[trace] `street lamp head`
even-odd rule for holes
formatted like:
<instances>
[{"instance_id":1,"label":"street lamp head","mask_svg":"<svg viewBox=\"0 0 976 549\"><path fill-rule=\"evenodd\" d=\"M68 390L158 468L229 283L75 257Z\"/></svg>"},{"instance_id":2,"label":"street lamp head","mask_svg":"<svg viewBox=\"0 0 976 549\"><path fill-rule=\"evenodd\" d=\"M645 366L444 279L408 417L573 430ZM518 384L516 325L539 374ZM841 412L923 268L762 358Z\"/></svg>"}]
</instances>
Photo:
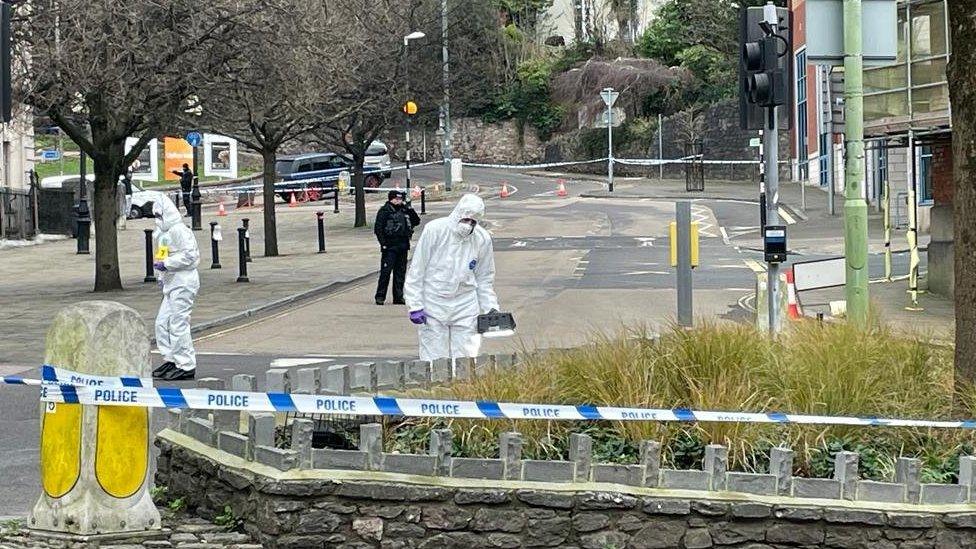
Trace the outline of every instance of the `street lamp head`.
<instances>
[{"instance_id":1,"label":"street lamp head","mask_svg":"<svg viewBox=\"0 0 976 549\"><path fill-rule=\"evenodd\" d=\"M424 32L420 31L416 31L404 36L404 45L407 45L410 40L420 39L426 36Z\"/></svg>"}]
</instances>

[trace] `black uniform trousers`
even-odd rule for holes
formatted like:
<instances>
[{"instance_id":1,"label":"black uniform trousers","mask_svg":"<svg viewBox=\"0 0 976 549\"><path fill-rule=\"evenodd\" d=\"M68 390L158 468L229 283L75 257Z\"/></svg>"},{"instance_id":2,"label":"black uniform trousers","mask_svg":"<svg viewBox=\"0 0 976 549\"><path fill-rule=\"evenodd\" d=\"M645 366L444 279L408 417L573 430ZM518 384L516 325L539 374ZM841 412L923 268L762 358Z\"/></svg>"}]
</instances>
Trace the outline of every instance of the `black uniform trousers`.
<instances>
[{"instance_id":1,"label":"black uniform trousers","mask_svg":"<svg viewBox=\"0 0 976 549\"><path fill-rule=\"evenodd\" d=\"M391 272L393 280L393 303L400 303L404 302L404 289L405 279L408 262L408 247L396 246L388 246L382 251L380 276L375 296L375 300L379 302L385 301L390 280Z\"/></svg>"}]
</instances>

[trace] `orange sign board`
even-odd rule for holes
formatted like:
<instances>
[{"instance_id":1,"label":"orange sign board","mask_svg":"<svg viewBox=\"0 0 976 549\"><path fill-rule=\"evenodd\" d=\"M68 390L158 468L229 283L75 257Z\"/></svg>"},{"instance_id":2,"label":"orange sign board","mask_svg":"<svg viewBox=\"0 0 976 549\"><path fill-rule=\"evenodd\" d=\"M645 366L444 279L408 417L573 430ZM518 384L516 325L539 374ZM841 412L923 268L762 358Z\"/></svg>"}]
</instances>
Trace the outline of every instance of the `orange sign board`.
<instances>
[{"instance_id":1,"label":"orange sign board","mask_svg":"<svg viewBox=\"0 0 976 549\"><path fill-rule=\"evenodd\" d=\"M180 176L172 172L181 172L183 163L192 165L193 155L193 149L187 141L182 138L172 137L164 137L164 180L179 180Z\"/></svg>"}]
</instances>

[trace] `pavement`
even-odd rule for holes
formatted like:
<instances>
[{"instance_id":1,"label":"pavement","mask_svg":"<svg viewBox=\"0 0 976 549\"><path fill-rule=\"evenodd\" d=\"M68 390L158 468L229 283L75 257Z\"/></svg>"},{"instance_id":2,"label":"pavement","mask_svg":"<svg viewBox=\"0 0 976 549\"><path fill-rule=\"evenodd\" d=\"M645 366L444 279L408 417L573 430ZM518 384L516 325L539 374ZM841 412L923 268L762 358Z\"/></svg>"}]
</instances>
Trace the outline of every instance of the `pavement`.
<instances>
[{"instance_id":1,"label":"pavement","mask_svg":"<svg viewBox=\"0 0 976 549\"><path fill-rule=\"evenodd\" d=\"M569 197L557 197L555 183L560 174L490 169L465 169L465 182L477 186L488 203L486 225L494 235L497 273L496 288L502 309L516 314L518 337L486 341L483 352L580 345L602 334L613 335L622 330L662 330L675 316L674 273L668 261L668 224L673 217L675 199L691 199L693 218L700 223L702 265L693 272L695 317L721 322L751 321L757 267L762 260L758 228L756 183L707 182L704 193L686 193L683 181L618 177L612 196L600 178L578 176L566 183ZM287 368L382 358L407 359L416 357L416 331L407 321L405 307L373 305L373 275L378 267L376 244L370 228L352 229L352 205L345 196L339 215L331 213L331 202L277 208L281 257L264 258L260 209L233 210L219 219L212 208L205 209L204 222L219 220L226 236L221 245L221 270L210 269L209 232L200 231L202 284L193 319L197 332L198 376L228 379L236 373L254 374L262 385L269 367ZM160 297L155 284L144 284L144 228L151 227L152 221L130 221L119 242L124 292L91 293L94 256L74 255L74 241L50 242L26 248L0 250L0 374L32 374L43 359L43 335L57 311L66 304L87 299L112 299L136 308L151 328ZM0 487L0 516L22 516L37 497L38 409L36 393L16 387L0 386ZM804 212L798 185L783 185L781 199L794 259L810 259L842 253L842 219L826 217L823 192L808 188ZM951 302L925 294L921 313L904 311L904 282L871 285L872 297L888 322L945 332L951 324ZM249 283L237 283L236 228L244 216L251 218L252 262L248 265ZM879 216L870 216L871 268L875 277L881 264ZM842 288L801 295L809 315L842 293ZM327 254L317 254L315 211L326 211ZM440 179L440 166L413 169L413 183L430 184ZM429 202L427 219L447 214L452 202ZM367 214L371 219L386 194L371 195ZM903 254L896 257L896 275L908 270ZM402 172L384 186L403 186ZM503 183L509 187L509 198L498 197Z\"/></svg>"}]
</instances>

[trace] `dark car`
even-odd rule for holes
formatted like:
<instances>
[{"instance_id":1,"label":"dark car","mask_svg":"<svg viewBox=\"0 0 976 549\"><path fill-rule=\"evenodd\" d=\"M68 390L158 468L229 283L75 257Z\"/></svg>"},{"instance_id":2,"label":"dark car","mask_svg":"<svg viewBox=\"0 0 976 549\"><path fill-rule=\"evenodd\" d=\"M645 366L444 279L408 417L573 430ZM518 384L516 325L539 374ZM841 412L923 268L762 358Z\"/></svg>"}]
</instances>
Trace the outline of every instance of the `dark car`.
<instances>
[{"instance_id":1,"label":"dark car","mask_svg":"<svg viewBox=\"0 0 976 549\"><path fill-rule=\"evenodd\" d=\"M353 172L353 161L347 157L333 153L308 153L297 155L287 155L279 156L276 165L276 174L279 180L275 187L279 195L287 202L293 192L308 193L308 200L317 200L323 195L323 188L330 189L336 185L341 171ZM383 180L382 168L373 166L364 166L364 185L368 187L379 187Z\"/></svg>"}]
</instances>

